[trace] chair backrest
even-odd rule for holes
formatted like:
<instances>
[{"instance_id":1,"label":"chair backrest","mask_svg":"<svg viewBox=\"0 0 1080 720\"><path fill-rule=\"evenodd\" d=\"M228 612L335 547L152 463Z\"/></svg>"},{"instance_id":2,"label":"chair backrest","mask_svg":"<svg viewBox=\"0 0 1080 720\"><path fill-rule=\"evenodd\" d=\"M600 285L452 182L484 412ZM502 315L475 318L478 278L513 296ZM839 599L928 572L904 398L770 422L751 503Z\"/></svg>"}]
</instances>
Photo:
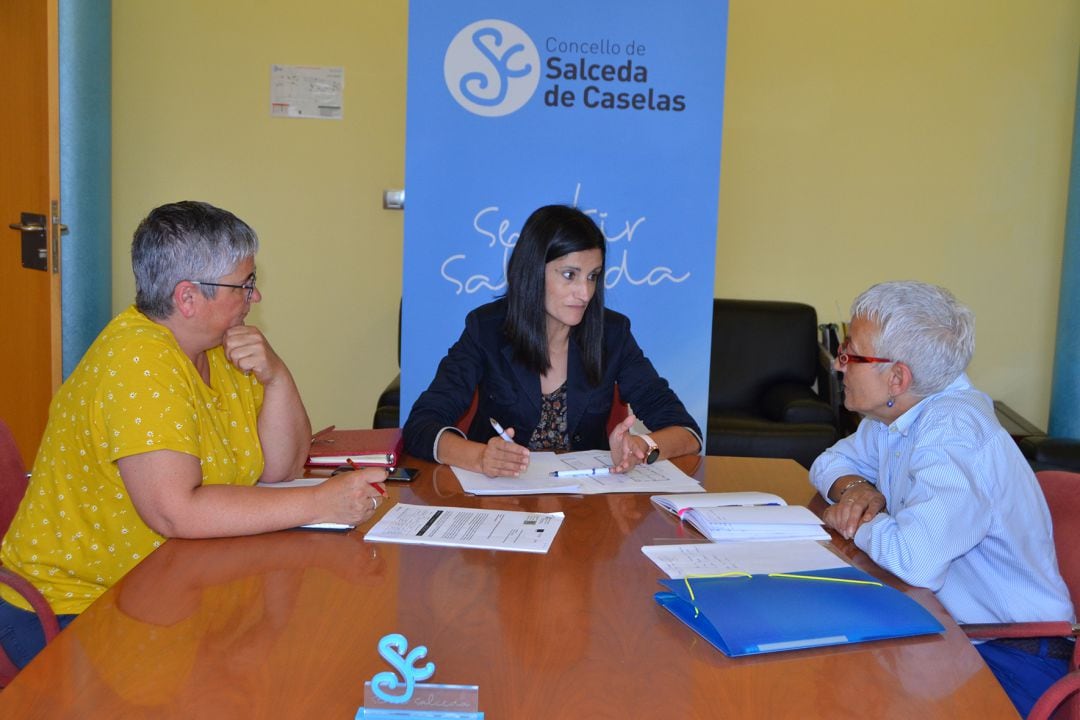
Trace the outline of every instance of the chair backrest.
<instances>
[{"instance_id":1,"label":"chair backrest","mask_svg":"<svg viewBox=\"0 0 1080 720\"><path fill-rule=\"evenodd\" d=\"M627 404L621 400L619 389L616 383L613 396L613 403L606 426L607 434L610 435L614 428L628 417L629 413L629 408Z\"/></svg>"},{"instance_id":2,"label":"chair backrest","mask_svg":"<svg viewBox=\"0 0 1080 720\"><path fill-rule=\"evenodd\" d=\"M1036 474L1045 497L1052 517L1055 546L1060 571L1069 590L1074 606L1080 609L1080 542L1076 542L1080 535L1080 474L1062 471L1041 471Z\"/></svg>"},{"instance_id":3,"label":"chair backrest","mask_svg":"<svg viewBox=\"0 0 1080 720\"><path fill-rule=\"evenodd\" d=\"M816 380L818 365L818 328L816 312L812 306L794 302L719 299L714 299L710 364L709 413L734 410L755 411L765 391L778 383L791 382L811 387Z\"/></svg>"},{"instance_id":4,"label":"chair backrest","mask_svg":"<svg viewBox=\"0 0 1080 720\"><path fill-rule=\"evenodd\" d=\"M11 430L4 421L0 419L0 538L5 534L26 491L27 481L25 466Z\"/></svg>"}]
</instances>

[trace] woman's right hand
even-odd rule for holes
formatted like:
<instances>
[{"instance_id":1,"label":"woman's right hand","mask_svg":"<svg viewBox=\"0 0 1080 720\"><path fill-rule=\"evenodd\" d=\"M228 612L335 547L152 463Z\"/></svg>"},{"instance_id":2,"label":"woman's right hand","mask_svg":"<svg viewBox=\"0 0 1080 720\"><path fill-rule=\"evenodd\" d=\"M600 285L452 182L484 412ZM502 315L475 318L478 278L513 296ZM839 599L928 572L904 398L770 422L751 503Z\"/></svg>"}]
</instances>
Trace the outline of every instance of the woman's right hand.
<instances>
[{"instance_id":1,"label":"woman's right hand","mask_svg":"<svg viewBox=\"0 0 1080 720\"><path fill-rule=\"evenodd\" d=\"M529 450L519 444L507 441L496 435L491 438L483 447L479 465L482 473L490 477L516 477L526 470L529 464ZM508 428L505 432L514 438L514 428Z\"/></svg>"},{"instance_id":2,"label":"woman's right hand","mask_svg":"<svg viewBox=\"0 0 1080 720\"><path fill-rule=\"evenodd\" d=\"M323 515L318 521L358 525L370 519L385 500L385 481L388 471L381 468L363 468L336 475L329 478L316 489L321 493L320 506Z\"/></svg>"}]
</instances>

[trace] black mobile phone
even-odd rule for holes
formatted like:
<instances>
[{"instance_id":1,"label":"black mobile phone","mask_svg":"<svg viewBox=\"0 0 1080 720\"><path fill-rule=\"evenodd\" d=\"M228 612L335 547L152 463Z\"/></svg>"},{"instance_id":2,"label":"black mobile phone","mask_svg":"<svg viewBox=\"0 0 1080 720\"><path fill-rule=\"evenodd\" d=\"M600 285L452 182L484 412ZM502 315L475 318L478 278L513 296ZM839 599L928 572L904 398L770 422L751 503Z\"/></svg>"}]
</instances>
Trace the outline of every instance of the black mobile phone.
<instances>
[{"instance_id":1,"label":"black mobile phone","mask_svg":"<svg viewBox=\"0 0 1080 720\"><path fill-rule=\"evenodd\" d=\"M420 471L418 468L396 467L391 470L386 479L388 481L393 481L410 482L416 478Z\"/></svg>"}]
</instances>

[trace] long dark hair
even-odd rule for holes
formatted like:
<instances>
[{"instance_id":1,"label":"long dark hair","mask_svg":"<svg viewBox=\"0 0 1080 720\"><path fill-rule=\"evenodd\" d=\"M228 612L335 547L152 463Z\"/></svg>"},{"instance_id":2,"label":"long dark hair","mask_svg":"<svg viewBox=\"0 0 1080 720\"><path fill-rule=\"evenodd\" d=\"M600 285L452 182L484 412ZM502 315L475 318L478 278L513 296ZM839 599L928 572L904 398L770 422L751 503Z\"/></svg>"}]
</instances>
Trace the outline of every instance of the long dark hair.
<instances>
[{"instance_id":1,"label":"long dark hair","mask_svg":"<svg viewBox=\"0 0 1080 720\"><path fill-rule=\"evenodd\" d=\"M581 323L571 329L571 340L577 343L583 356L587 379L592 386L599 385L602 374L604 291L603 264L606 258L606 243L602 232L590 218L578 209L562 205L548 205L538 209L529 216L519 236L508 264L507 275L507 289L508 310L504 331L511 342L515 360L542 376L551 367L547 337L547 319L545 307L546 279L546 264L570 253L595 249L600 250L602 268L593 297L586 309Z\"/></svg>"}]
</instances>

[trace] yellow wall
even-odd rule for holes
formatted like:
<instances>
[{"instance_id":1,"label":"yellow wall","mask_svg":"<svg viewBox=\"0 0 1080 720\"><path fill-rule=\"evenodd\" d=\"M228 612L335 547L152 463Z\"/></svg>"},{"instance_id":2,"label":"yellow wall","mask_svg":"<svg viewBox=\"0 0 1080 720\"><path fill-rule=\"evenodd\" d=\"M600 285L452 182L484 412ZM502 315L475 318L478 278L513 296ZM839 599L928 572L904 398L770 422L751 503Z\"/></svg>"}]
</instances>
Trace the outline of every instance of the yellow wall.
<instances>
[{"instance_id":1,"label":"yellow wall","mask_svg":"<svg viewBox=\"0 0 1080 720\"><path fill-rule=\"evenodd\" d=\"M902 4L861 0L731 0L716 296L803 300L816 306L822 321L843 319L853 296L876 280L918 278L946 285L974 308L978 318L978 350L970 373L981 388L1046 427L1080 36L1080 4L1072 0L910 0ZM294 371L315 425L369 426L377 394L395 372L402 215L380 209L382 188L403 187L407 0L230 0L113 0L114 308L121 309L134 295L127 255L131 232L149 207L182 198L204 199L232 210L255 226L264 244L258 260L263 302L252 315ZM344 122L269 119L268 68L274 63L346 67Z\"/></svg>"},{"instance_id":2,"label":"yellow wall","mask_svg":"<svg viewBox=\"0 0 1080 720\"><path fill-rule=\"evenodd\" d=\"M381 209L383 187L403 187L407 5L405 1L310 0L306 2L250 0L114 0L113 7L114 116L113 148L114 307L125 307L134 297L129 251L131 232L150 207L178 199L203 199L233 211L257 230L262 245L257 261L262 302L248 318L261 327L295 375L315 426L369 427L378 393L397 371L397 323L401 281L402 214ZM271 64L345 66L344 121L294 120L268 117Z\"/></svg>"}]
</instances>

